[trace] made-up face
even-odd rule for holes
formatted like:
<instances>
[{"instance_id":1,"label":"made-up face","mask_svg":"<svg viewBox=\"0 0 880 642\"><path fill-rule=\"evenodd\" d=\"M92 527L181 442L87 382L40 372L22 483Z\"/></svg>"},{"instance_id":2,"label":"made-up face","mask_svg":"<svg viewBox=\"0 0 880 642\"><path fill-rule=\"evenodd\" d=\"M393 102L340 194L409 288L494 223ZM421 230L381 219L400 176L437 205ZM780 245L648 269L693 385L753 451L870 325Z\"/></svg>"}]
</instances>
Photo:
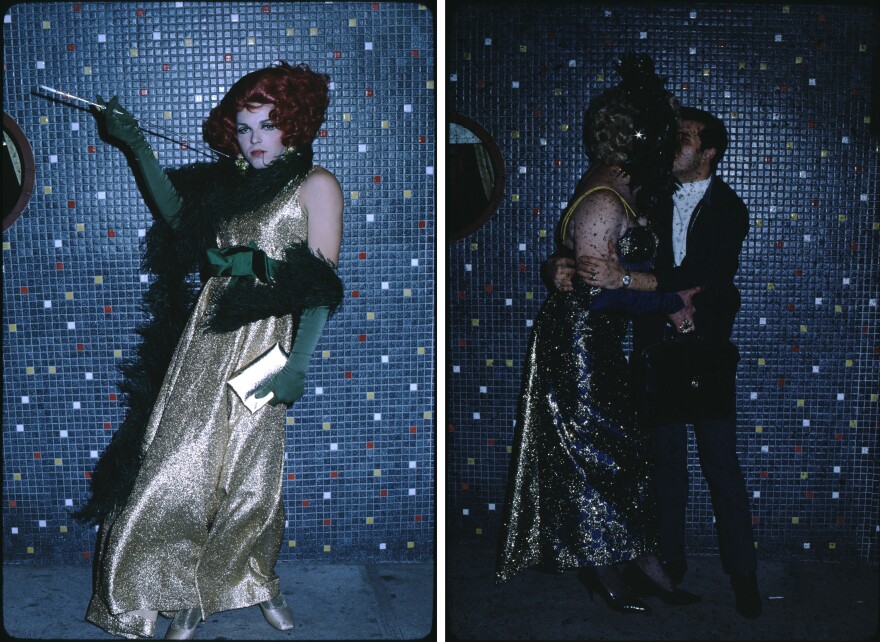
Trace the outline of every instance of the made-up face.
<instances>
[{"instance_id":1,"label":"made-up face","mask_svg":"<svg viewBox=\"0 0 880 642\"><path fill-rule=\"evenodd\" d=\"M249 164L256 169L261 169L268 166L283 154L286 148L282 141L283 134L281 130L276 128L269 115L275 105L269 104L263 105L251 105L238 112L236 120L237 136L237 141L242 154Z\"/></svg>"},{"instance_id":2,"label":"made-up face","mask_svg":"<svg viewBox=\"0 0 880 642\"><path fill-rule=\"evenodd\" d=\"M704 128L701 123L689 120L683 120L679 132L680 146L673 164L673 172L676 178L683 183L693 182L708 177L711 171L710 166L710 160L714 153L713 149L701 150L700 131Z\"/></svg>"}]
</instances>

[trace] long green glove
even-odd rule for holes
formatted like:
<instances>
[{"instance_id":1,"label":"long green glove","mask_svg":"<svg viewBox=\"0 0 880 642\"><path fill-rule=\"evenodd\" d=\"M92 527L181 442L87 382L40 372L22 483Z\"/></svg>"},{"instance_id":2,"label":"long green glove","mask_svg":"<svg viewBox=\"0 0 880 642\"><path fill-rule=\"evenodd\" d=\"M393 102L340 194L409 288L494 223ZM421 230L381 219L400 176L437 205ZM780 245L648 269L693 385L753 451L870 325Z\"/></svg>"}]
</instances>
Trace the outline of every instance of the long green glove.
<instances>
[{"instance_id":1,"label":"long green glove","mask_svg":"<svg viewBox=\"0 0 880 642\"><path fill-rule=\"evenodd\" d=\"M266 385L256 392L255 397L261 398L273 392L274 396L268 403L272 405L283 404L291 405L303 396L306 373L310 358L315 349L329 314L329 308L324 306L305 309L301 315L297 332L288 360L282 370L275 374Z\"/></svg>"},{"instance_id":2,"label":"long green glove","mask_svg":"<svg viewBox=\"0 0 880 642\"><path fill-rule=\"evenodd\" d=\"M173 229L177 229L178 215L182 208L183 202L180 196L156 159L148 143L141 132L134 117L120 105L117 97L112 98L106 104L100 96L96 96L96 102L105 108L94 112L103 115L108 134L126 145L132 152L140 171L147 189L161 216Z\"/></svg>"}]
</instances>

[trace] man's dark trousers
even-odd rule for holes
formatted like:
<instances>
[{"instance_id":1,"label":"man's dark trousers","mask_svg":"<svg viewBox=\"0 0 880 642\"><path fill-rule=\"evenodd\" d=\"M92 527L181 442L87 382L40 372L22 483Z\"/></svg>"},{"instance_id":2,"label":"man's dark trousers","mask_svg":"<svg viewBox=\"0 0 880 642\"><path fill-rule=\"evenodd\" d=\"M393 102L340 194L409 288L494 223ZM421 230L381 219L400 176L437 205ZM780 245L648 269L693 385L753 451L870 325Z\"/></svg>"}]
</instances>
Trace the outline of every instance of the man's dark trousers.
<instances>
[{"instance_id":1,"label":"man's dark trousers","mask_svg":"<svg viewBox=\"0 0 880 642\"><path fill-rule=\"evenodd\" d=\"M743 574L756 572L756 553L748 498L736 451L736 423L735 414L722 419L702 421L693 424L700 465L710 491L716 524L720 557L726 574ZM654 446L654 465L653 472L660 544L659 556L664 562L676 564L685 562L685 515L689 489L689 480L687 464L687 424L668 424L650 428Z\"/></svg>"}]
</instances>

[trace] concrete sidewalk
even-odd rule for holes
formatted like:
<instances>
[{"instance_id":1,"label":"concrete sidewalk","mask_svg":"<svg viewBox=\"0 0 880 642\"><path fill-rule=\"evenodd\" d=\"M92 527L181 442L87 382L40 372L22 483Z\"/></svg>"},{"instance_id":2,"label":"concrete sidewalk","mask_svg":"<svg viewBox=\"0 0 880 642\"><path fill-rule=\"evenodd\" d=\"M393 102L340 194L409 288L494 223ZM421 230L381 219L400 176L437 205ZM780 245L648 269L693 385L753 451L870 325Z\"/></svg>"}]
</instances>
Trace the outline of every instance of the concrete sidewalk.
<instances>
[{"instance_id":1,"label":"concrete sidewalk","mask_svg":"<svg viewBox=\"0 0 880 642\"><path fill-rule=\"evenodd\" d=\"M293 611L296 624L293 630L285 632L275 630L266 623L258 606L214 614L201 624L196 635L196 639L268 640L339 639L420 639L432 633L434 627L435 581L434 565L429 563L407 563L372 565L320 564L314 563L280 564L275 569L281 579L282 592ZM3 617L4 637L39 639L120 639L85 621L84 617L91 594L91 569L90 565L58 566L3 564ZM159 616L155 639L162 639L170 621Z\"/></svg>"},{"instance_id":2,"label":"concrete sidewalk","mask_svg":"<svg viewBox=\"0 0 880 642\"><path fill-rule=\"evenodd\" d=\"M449 640L689 640L700 642L707 640L878 640L878 569L877 565L758 560L758 580L765 614L755 620L746 619L735 613L733 591L717 557L693 557L688 560L689 569L681 587L702 597L703 602L689 606L667 606L656 598L644 598L653 611L650 616L618 613L610 609L597 594L592 603L585 587L580 583L574 570L559 575L527 569L499 587L494 582L495 550L484 545L455 544L447 547L446 568L446 633Z\"/></svg>"}]
</instances>

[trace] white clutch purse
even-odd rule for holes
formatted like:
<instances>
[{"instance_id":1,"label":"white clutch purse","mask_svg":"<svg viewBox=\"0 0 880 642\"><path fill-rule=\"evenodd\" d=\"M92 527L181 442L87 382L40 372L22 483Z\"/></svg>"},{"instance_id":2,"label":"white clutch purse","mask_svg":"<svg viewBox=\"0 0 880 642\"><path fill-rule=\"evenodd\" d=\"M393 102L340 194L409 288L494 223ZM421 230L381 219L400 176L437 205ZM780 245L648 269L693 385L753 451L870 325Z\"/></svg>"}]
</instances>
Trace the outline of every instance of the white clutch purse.
<instances>
[{"instance_id":1,"label":"white clutch purse","mask_svg":"<svg viewBox=\"0 0 880 642\"><path fill-rule=\"evenodd\" d=\"M288 356L277 342L270 349L236 372L227 382L249 410L254 413L268 403L273 398L274 392L259 399L255 398L255 393L268 382L271 377L282 369L286 363Z\"/></svg>"}]
</instances>

